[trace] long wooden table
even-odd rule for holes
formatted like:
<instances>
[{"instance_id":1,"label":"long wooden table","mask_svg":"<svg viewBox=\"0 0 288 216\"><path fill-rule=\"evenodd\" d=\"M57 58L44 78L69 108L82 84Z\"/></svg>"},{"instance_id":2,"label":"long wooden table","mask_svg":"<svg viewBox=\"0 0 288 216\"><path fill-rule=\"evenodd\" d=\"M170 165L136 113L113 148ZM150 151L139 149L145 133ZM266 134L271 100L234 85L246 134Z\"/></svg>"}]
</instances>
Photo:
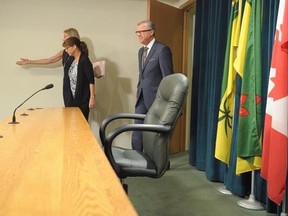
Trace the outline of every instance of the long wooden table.
<instances>
[{"instance_id":1,"label":"long wooden table","mask_svg":"<svg viewBox=\"0 0 288 216\"><path fill-rule=\"evenodd\" d=\"M8 124L11 120L11 115L0 122L0 135L4 136L0 140L0 216L76 216L95 215L132 216L137 214L122 187L118 179L85 119L78 108L48 108L46 109L37 109L33 111L24 110L29 116L16 116L20 124Z\"/></svg>"}]
</instances>

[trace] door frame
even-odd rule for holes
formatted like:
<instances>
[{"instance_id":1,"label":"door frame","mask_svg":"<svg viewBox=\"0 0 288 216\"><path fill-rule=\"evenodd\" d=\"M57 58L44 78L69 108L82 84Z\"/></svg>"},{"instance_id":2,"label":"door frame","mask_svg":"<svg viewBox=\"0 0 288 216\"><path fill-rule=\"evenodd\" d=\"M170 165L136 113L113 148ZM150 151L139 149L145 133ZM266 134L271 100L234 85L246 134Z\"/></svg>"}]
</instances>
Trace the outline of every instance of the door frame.
<instances>
[{"instance_id":1,"label":"door frame","mask_svg":"<svg viewBox=\"0 0 288 216\"><path fill-rule=\"evenodd\" d=\"M196 6L196 0L189 0L178 8L176 8L156 0L147 0L147 18L156 24L156 37L162 42L168 45L172 52L173 60L174 72L178 72L182 73L188 77L190 84L192 80L192 72L190 67L189 69L189 64L192 60L187 59L191 51L188 47L190 38L189 37L192 28L189 21L190 17L189 10ZM178 121L172 139L170 149L170 154L185 151L189 149L190 139L190 123L191 101L191 84L188 85L190 89L188 94L187 99L186 105L181 116ZM169 26L165 25L169 21ZM170 28L174 27L174 31ZM174 25L176 21L177 25Z\"/></svg>"}]
</instances>

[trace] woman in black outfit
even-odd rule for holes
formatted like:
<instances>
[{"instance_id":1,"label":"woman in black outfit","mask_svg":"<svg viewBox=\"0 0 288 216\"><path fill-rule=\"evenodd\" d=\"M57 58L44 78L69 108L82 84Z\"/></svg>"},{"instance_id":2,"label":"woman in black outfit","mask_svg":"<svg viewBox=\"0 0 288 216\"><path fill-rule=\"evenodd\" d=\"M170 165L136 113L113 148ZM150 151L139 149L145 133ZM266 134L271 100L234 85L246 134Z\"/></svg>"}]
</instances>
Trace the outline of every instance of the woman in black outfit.
<instances>
[{"instance_id":1,"label":"woman in black outfit","mask_svg":"<svg viewBox=\"0 0 288 216\"><path fill-rule=\"evenodd\" d=\"M63 93L64 103L66 107L79 107L87 120L89 116L89 109L94 108L95 106L95 95L94 97L95 90L93 69L92 64L88 56L88 51L87 46L84 42L79 39L75 37L68 37L63 43L66 53L64 51L63 62L64 69L63 88Z\"/></svg>"}]
</instances>

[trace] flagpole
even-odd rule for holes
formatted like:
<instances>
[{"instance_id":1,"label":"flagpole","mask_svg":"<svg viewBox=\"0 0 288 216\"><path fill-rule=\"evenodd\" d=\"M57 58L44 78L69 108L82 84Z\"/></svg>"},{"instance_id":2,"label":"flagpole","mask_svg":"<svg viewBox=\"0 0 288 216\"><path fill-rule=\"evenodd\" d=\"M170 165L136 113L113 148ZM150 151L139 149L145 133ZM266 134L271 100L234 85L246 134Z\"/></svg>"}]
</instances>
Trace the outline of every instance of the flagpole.
<instances>
[{"instance_id":1,"label":"flagpole","mask_svg":"<svg viewBox=\"0 0 288 216\"><path fill-rule=\"evenodd\" d=\"M284 198L282 202L282 211L280 215L281 216L287 216L287 212L286 208L287 208L286 204L287 200L287 193L288 195L287 190L284 197ZM286 176L286 189L288 185L288 179ZM287 172L287 177L288 175L288 170Z\"/></svg>"},{"instance_id":2,"label":"flagpole","mask_svg":"<svg viewBox=\"0 0 288 216\"><path fill-rule=\"evenodd\" d=\"M255 194L254 190L255 182L255 171L253 170L251 174L251 193L248 200L242 200L238 201L238 205L244 208L252 210L263 210L264 208L261 204L261 203L255 200Z\"/></svg>"},{"instance_id":3,"label":"flagpole","mask_svg":"<svg viewBox=\"0 0 288 216\"><path fill-rule=\"evenodd\" d=\"M280 215L281 216L287 216L286 205L286 198L288 197L285 196L282 202L282 211Z\"/></svg>"}]
</instances>

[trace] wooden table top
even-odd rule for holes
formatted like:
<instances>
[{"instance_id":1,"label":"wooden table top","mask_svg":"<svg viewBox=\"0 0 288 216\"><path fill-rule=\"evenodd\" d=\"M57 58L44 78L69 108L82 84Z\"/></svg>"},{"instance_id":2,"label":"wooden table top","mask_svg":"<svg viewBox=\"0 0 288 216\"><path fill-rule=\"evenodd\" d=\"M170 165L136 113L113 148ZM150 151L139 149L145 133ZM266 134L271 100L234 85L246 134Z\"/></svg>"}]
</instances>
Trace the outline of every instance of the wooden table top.
<instances>
[{"instance_id":1,"label":"wooden table top","mask_svg":"<svg viewBox=\"0 0 288 216\"><path fill-rule=\"evenodd\" d=\"M0 134L4 137L0 139L0 216L76 216L95 215L132 216L137 214L121 185L119 180L109 163L102 149L93 134L88 124L78 108L46 108L44 109L37 109L33 111L25 110L29 115L25 116L16 115L19 124L8 124L11 120L12 115L0 122Z\"/></svg>"}]
</instances>

